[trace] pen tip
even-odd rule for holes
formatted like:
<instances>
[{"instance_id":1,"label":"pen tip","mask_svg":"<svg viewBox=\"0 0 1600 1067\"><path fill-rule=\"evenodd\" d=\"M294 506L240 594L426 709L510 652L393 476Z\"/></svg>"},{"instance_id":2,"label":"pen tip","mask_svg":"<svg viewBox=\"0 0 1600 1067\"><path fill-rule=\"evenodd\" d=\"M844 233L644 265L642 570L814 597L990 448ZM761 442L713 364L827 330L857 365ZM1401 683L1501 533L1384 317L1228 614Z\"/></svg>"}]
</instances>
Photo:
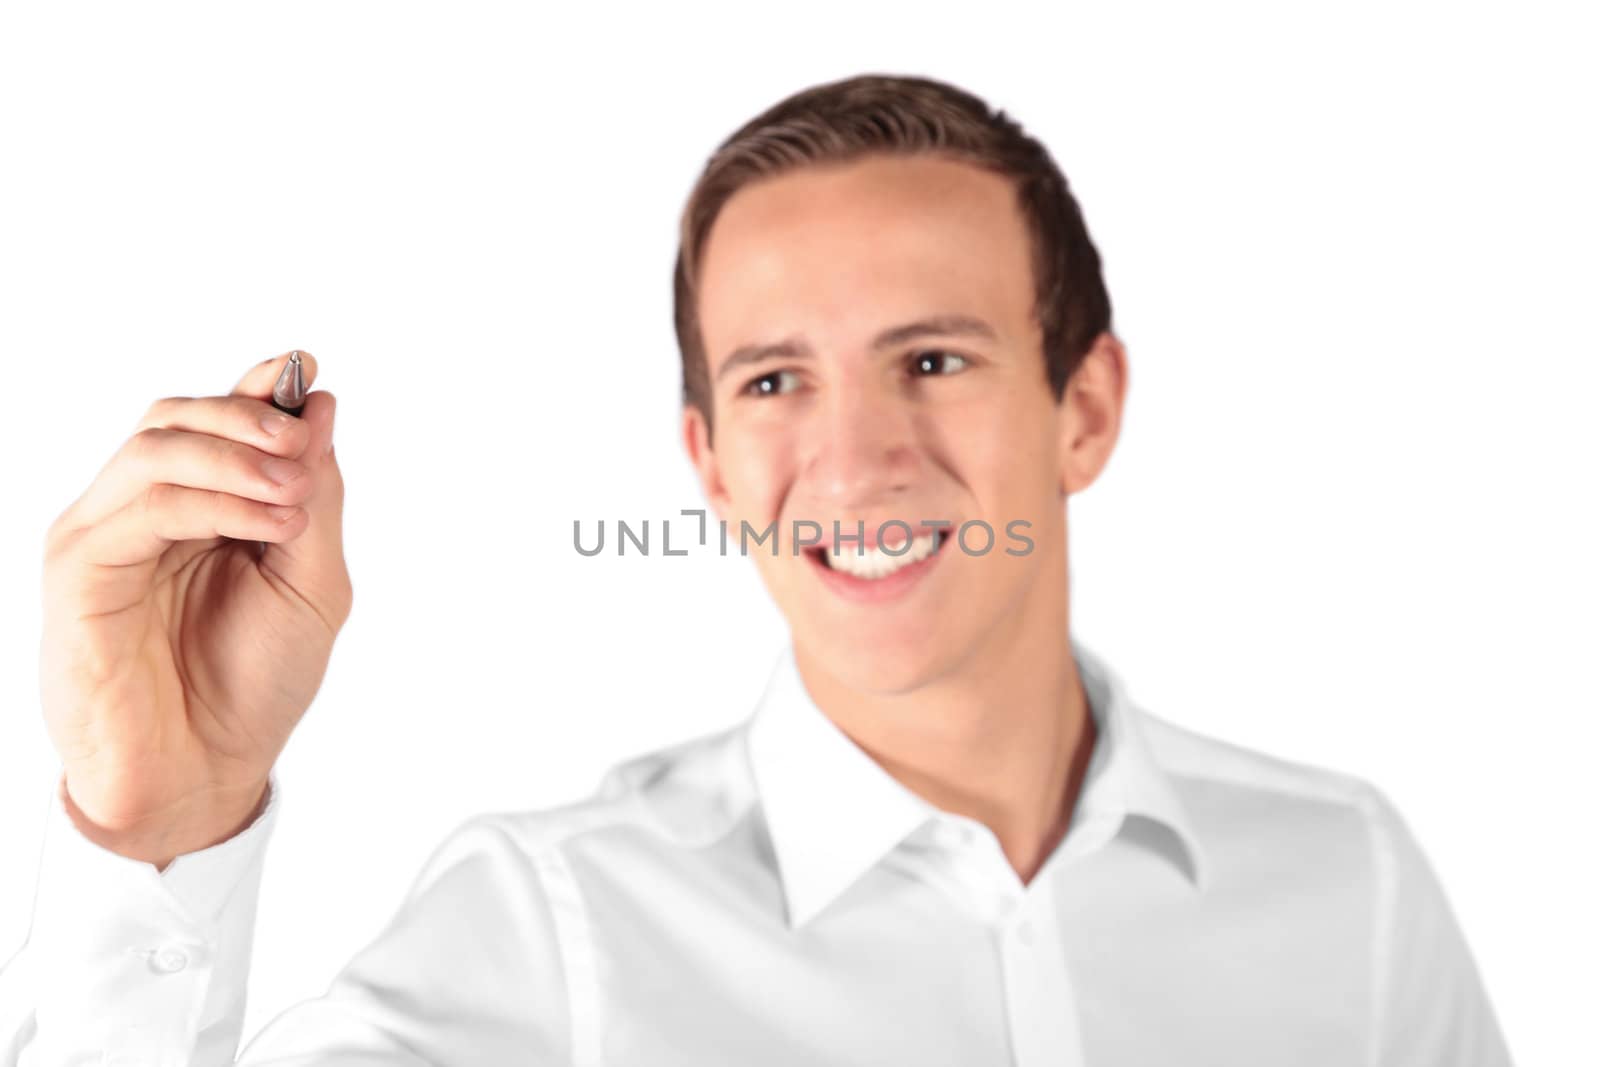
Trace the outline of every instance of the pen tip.
<instances>
[{"instance_id":1,"label":"pen tip","mask_svg":"<svg viewBox=\"0 0 1600 1067\"><path fill-rule=\"evenodd\" d=\"M305 403L306 397L306 387L300 350L293 350L288 360L274 385L272 400L273 405L291 414L299 415Z\"/></svg>"}]
</instances>

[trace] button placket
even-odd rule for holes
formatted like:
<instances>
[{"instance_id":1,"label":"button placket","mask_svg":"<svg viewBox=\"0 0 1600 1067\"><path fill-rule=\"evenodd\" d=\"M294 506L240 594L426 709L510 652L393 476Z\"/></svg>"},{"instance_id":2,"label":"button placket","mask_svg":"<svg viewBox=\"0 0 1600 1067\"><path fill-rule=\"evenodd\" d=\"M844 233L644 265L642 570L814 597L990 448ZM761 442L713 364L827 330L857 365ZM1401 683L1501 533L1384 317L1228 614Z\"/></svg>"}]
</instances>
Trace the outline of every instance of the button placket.
<instances>
[{"instance_id":1,"label":"button placket","mask_svg":"<svg viewBox=\"0 0 1600 1067\"><path fill-rule=\"evenodd\" d=\"M182 972L203 960L203 950L198 946L174 943L151 948L134 948L127 951L144 959L148 968L152 973L160 975L174 975Z\"/></svg>"},{"instance_id":2,"label":"button placket","mask_svg":"<svg viewBox=\"0 0 1600 1067\"><path fill-rule=\"evenodd\" d=\"M189 962L188 954L181 949L173 946L167 946L153 953L149 961L151 969L160 974L173 974L178 973L185 969Z\"/></svg>"},{"instance_id":3,"label":"button placket","mask_svg":"<svg viewBox=\"0 0 1600 1067\"><path fill-rule=\"evenodd\" d=\"M1012 1040L1018 1067L1039 1067L1082 1064L1076 999L1056 925L1054 900L1047 881L1035 883L1002 921L998 930Z\"/></svg>"}]
</instances>

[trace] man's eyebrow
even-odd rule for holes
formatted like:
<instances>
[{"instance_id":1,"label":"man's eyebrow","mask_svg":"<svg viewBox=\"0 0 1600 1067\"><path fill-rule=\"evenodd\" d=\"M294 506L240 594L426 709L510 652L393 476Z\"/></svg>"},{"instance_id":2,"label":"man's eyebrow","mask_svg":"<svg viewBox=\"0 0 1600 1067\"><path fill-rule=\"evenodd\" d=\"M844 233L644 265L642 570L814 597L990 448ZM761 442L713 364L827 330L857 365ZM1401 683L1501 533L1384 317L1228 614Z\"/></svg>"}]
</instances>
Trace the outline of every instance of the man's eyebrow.
<instances>
[{"instance_id":1,"label":"man's eyebrow","mask_svg":"<svg viewBox=\"0 0 1600 1067\"><path fill-rule=\"evenodd\" d=\"M911 340L928 336L973 336L994 340L998 338L997 332L984 320L964 314L950 314L931 317L888 329L879 334L874 340L872 346L876 350L897 346Z\"/></svg>"},{"instance_id":2,"label":"man's eyebrow","mask_svg":"<svg viewBox=\"0 0 1600 1067\"><path fill-rule=\"evenodd\" d=\"M922 337L937 336L970 336L996 340L998 334L986 321L969 315L950 314L930 317L886 329L874 338L871 347L876 350L894 347ZM715 377L719 381L737 368L776 359L805 360L813 357L813 351L804 341L792 338L773 343L744 345L734 350L723 362Z\"/></svg>"},{"instance_id":3,"label":"man's eyebrow","mask_svg":"<svg viewBox=\"0 0 1600 1067\"><path fill-rule=\"evenodd\" d=\"M748 344L735 349L723 362L716 375L716 380L720 381L737 368L776 359L804 360L812 357L812 351L806 343L796 338L767 344Z\"/></svg>"}]
</instances>

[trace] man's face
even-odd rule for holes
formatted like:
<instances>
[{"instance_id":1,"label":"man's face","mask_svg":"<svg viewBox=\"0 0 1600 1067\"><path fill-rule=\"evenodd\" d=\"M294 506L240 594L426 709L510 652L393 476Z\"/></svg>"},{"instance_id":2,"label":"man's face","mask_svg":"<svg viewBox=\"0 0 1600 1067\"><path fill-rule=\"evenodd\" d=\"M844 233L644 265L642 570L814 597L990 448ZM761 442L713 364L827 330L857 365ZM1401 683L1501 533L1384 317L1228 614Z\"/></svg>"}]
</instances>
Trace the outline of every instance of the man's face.
<instances>
[{"instance_id":1,"label":"man's face","mask_svg":"<svg viewBox=\"0 0 1600 1067\"><path fill-rule=\"evenodd\" d=\"M698 411L685 410L685 442L736 551L742 521L759 534L776 521L778 545L746 543L798 644L856 690L904 692L939 679L1065 596L1064 465L1072 448L1071 405L1058 405L1048 386L1034 301L1029 238L1009 180L971 165L936 157L871 156L853 163L810 166L747 186L725 204L704 246L698 310L712 385L714 449ZM835 520L846 538L863 522L868 546L887 520L902 520L923 542L900 555L861 560L855 541L840 542L846 560L827 561ZM884 547L903 548L906 530L892 525L881 532ZM937 551L921 559L933 538L929 520L947 521ZM822 544L796 553L797 541L815 534L820 525Z\"/></svg>"}]
</instances>

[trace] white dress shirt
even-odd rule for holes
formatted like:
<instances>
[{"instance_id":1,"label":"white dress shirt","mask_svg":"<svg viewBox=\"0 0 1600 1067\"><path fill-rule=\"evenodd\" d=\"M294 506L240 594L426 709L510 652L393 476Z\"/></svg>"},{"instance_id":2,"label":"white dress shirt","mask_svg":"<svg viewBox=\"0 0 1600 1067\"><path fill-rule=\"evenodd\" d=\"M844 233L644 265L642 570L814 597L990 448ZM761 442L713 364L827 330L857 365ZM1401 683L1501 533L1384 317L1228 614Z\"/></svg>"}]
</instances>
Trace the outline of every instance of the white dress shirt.
<instances>
[{"instance_id":1,"label":"white dress shirt","mask_svg":"<svg viewBox=\"0 0 1600 1067\"><path fill-rule=\"evenodd\" d=\"M246 1043L238 1063L261 1065L571 1064L580 1067L664 1067L1208 1065L1219 1067L1498 1067L1511 1061L1462 933L1420 847L1383 793L1362 780L1209 739L1136 708L1105 662L1073 643L1098 735L1069 831L1032 882L1024 887L985 824L934 808L894 780L811 702L786 648L754 713L735 727L617 763L588 798L559 809L477 815L450 833L433 853L388 926L347 964L323 995L289 1007ZM222 1065L236 1061L262 859L281 798L275 776L267 805L252 826L220 845L180 857L165 871L100 849L76 831L57 798L50 814L31 935L0 976L0 1064Z\"/></svg>"}]
</instances>

